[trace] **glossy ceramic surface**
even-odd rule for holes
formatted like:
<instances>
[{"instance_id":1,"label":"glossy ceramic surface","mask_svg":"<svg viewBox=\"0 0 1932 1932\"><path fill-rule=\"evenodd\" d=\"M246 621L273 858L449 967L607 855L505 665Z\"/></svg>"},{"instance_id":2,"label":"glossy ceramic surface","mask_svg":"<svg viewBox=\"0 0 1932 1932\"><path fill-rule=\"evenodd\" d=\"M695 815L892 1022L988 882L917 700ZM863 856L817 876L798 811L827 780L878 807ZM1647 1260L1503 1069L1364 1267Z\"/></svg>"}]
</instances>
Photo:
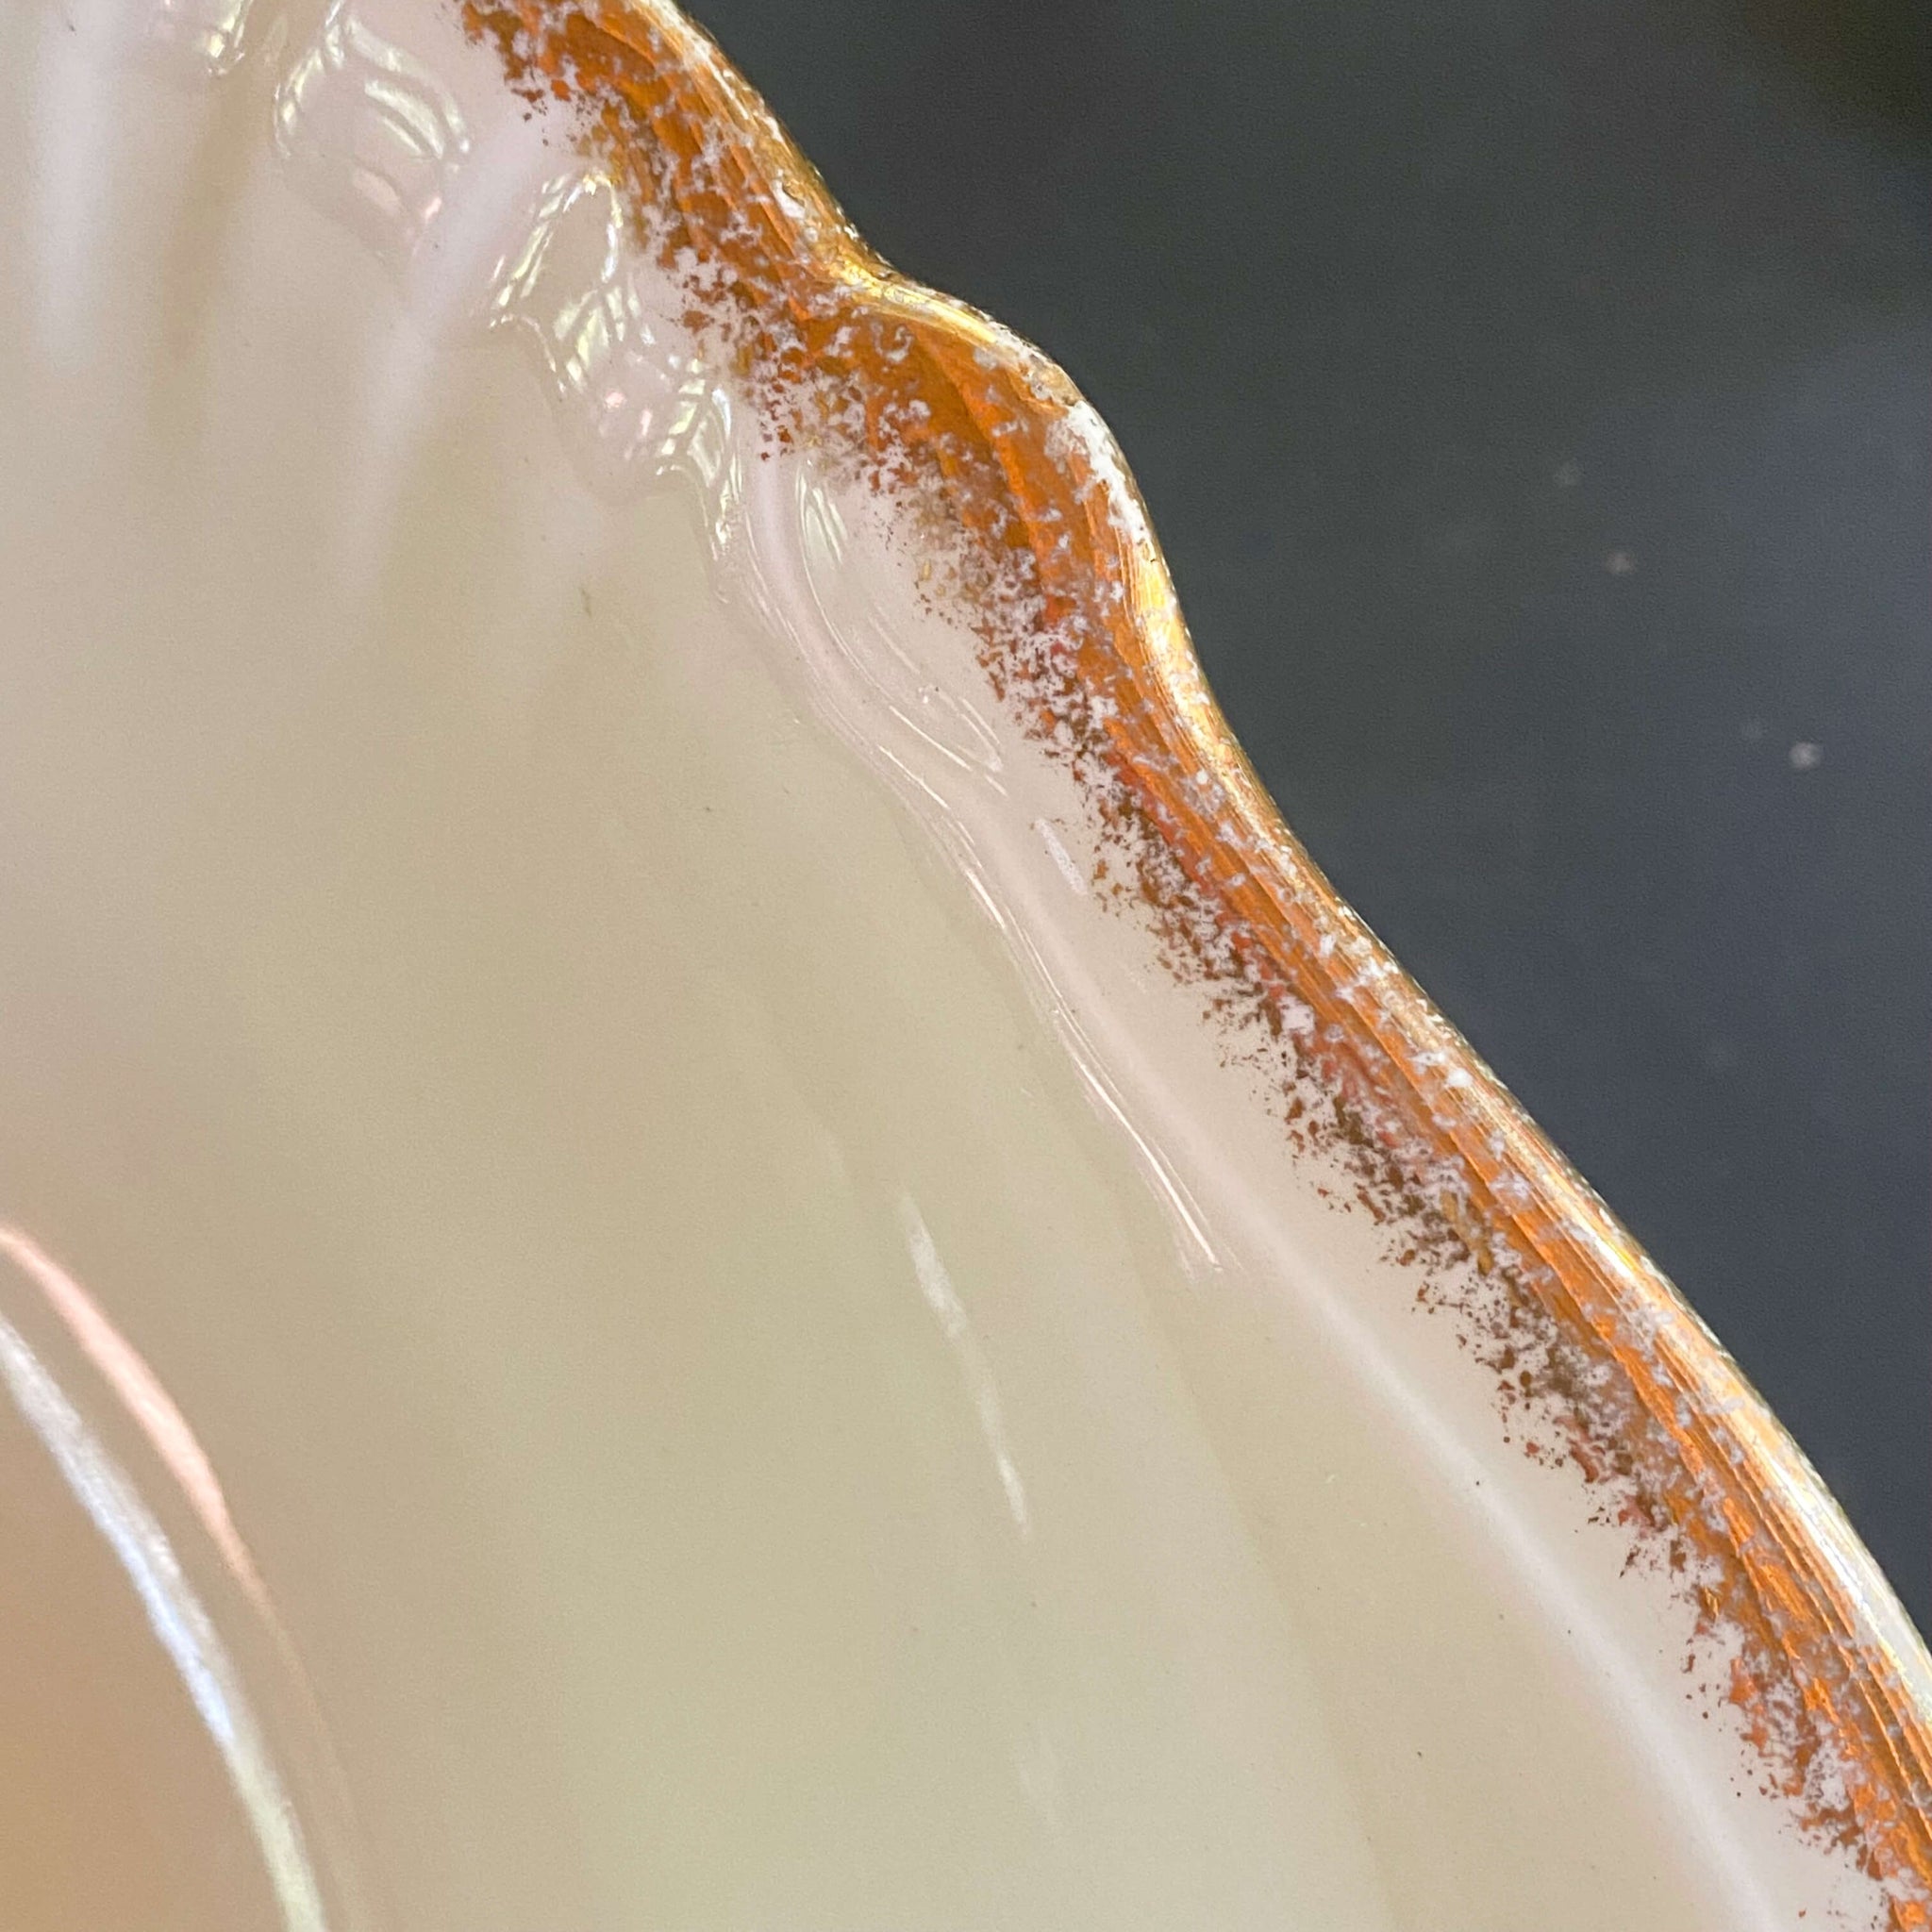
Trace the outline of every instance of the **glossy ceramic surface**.
<instances>
[{"instance_id":1,"label":"glossy ceramic surface","mask_svg":"<svg viewBox=\"0 0 1932 1932\"><path fill-rule=\"evenodd\" d=\"M1683 1304L1335 897L1274 818L1202 689L1145 517L1101 424L1037 354L872 258L743 85L672 8L457 8L433 0L24 0L0 18L0 585L8 599L0 748L1 1370L11 1402L0 1490L13 1547L0 1707L17 1742L0 1835L23 1924L523 1925L1693 1927L1928 1923L1927 1665L1918 1640L1808 1469Z\"/></svg>"}]
</instances>

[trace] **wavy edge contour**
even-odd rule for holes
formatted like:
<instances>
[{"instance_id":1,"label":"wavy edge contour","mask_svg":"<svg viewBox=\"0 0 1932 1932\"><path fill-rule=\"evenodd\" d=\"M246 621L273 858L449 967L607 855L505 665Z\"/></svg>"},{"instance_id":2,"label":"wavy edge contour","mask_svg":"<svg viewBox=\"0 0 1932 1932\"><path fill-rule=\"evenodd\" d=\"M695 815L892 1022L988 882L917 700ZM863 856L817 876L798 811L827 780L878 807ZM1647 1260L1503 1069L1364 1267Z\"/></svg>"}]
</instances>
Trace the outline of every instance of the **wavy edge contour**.
<instances>
[{"instance_id":1,"label":"wavy edge contour","mask_svg":"<svg viewBox=\"0 0 1932 1932\"><path fill-rule=\"evenodd\" d=\"M1282 822L1207 688L1140 493L1103 425L1059 369L985 315L897 275L865 244L774 117L709 38L667 0L457 0L470 38L495 47L510 86L529 102L574 111L583 150L611 174L641 239L694 289L687 317L770 408L779 441L814 442L881 490L905 491L954 546L947 591L974 610L994 690L1089 789L1104 850L1096 881L1148 916L1172 963L1282 1079L1284 1126L1293 1143L1340 1149L1355 1170L1358 1201L1389 1233L1391 1258L1418 1269L1418 1303L1449 1313L1494 1376L1507 1436L1538 1460L1574 1466L1599 1498L1591 1513L1629 1532L1632 1560L1664 1565L1691 1603L1720 1679L1706 1688L1737 1707L1764 1775L1807 1835L1843 1848L1881 1886L1891 1932L1932 1932L1932 1657L1810 1463L1679 1293L1336 891Z\"/></svg>"}]
</instances>

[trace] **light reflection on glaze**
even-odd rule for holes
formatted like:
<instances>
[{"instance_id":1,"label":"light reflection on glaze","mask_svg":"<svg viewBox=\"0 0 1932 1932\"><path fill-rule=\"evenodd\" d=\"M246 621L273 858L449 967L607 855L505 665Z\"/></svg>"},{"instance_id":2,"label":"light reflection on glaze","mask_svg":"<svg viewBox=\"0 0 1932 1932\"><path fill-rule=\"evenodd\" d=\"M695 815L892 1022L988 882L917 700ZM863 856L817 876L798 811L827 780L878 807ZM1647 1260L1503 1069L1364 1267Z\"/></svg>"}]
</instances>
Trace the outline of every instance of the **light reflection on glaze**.
<instances>
[{"instance_id":1,"label":"light reflection on glaze","mask_svg":"<svg viewBox=\"0 0 1932 1932\"><path fill-rule=\"evenodd\" d=\"M391 556L399 525L395 511L414 465L419 462L444 399L437 375L443 358L476 330L479 286L487 286L500 265L505 231L520 228L532 183L545 172L547 160L539 130L525 122L489 128L467 145L449 176L453 191L400 272L406 300L398 323L376 341L360 392L360 419L349 443L358 453L359 479L342 493L345 570L360 597L370 597ZM308 167L323 169L322 156L310 154ZM325 192L318 197L325 208L333 204Z\"/></svg>"},{"instance_id":2,"label":"light reflection on glaze","mask_svg":"<svg viewBox=\"0 0 1932 1932\"><path fill-rule=\"evenodd\" d=\"M1011 1449L1003 1408L991 1365L916 1203L908 1195L899 1202L899 1221L923 1298L934 1315L958 1362L1013 1521L1023 1539L1032 1536L1032 1523L1025 1490Z\"/></svg>"},{"instance_id":3,"label":"light reflection on glaze","mask_svg":"<svg viewBox=\"0 0 1932 1932\"><path fill-rule=\"evenodd\" d=\"M93 1366L111 1386L180 1487L238 1584L263 1613L268 1611L267 1596L253 1561L232 1520L216 1474L186 1421L151 1369L80 1285L23 1233L0 1224L0 1252L33 1281Z\"/></svg>"},{"instance_id":4,"label":"light reflection on glaze","mask_svg":"<svg viewBox=\"0 0 1932 1932\"><path fill-rule=\"evenodd\" d=\"M286 1932L326 1932L342 1922L331 1914L295 1806L244 1679L181 1555L131 1477L13 1321L0 1313L0 1382L124 1572L218 1754L256 1841ZM20 1231L0 1225L1 1281L28 1283L100 1374L176 1483L232 1579L262 1623L272 1649L295 1677L293 1703L313 1709L255 1567L233 1524L214 1471L184 1418L146 1363L78 1283ZM327 1759L318 1730L308 1748Z\"/></svg>"},{"instance_id":5,"label":"light reflection on glaze","mask_svg":"<svg viewBox=\"0 0 1932 1932\"><path fill-rule=\"evenodd\" d=\"M252 38L251 25L258 0L154 0L148 26L148 42L166 65L188 78L218 78L229 73L243 58Z\"/></svg>"},{"instance_id":6,"label":"light reflection on glaze","mask_svg":"<svg viewBox=\"0 0 1932 1932\"><path fill-rule=\"evenodd\" d=\"M335 0L316 37L292 61L275 90L273 125L275 146L306 192L347 221L393 266L407 262L443 208L448 192L471 148L464 117L452 92L425 64L369 27L351 0Z\"/></svg>"},{"instance_id":7,"label":"light reflection on glaze","mask_svg":"<svg viewBox=\"0 0 1932 1932\"><path fill-rule=\"evenodd\" d=\"M594 173L574 171L546 182L514 248L502 258L491 278L487 310L491 324L519 328L536 346L577 458L605 488L657 479L679 462L705 409L711 386L683 333L653 308L647 293L663 294L661 279L642 277L627 242L624 218L610 182Z\"/></svg>"}]
</instances>

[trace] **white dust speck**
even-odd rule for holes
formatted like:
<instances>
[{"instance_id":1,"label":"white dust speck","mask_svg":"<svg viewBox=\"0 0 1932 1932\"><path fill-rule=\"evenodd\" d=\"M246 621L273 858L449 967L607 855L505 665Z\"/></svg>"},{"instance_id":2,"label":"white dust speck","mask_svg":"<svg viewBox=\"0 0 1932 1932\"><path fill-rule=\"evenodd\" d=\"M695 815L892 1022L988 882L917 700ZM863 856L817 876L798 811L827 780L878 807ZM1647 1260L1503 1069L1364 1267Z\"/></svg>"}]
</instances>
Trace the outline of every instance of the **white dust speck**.
<instances>
[{"instance_id":1,"label":"white dust speck","mask_svg":"<svg viewBox=\"0 0 1932 1932\"><path fill-rule=\"evenodd\" d=\"M1822 763L1824 755L1823 747L1816 742L1802 741L1792 743L1790 749L1789 759L1793 771L1807 772L1815 769Z\"/></svg>"},{"instance_id":2,"label":"white dust speck","mask_svg":"<svg viewBox=\"0 0 1932 1932\"><path fill-rule=\"evenodd\" d=\"M1580 483L1582 473L1580 465L1573 459L1564 461L1553 472L1553 479L1557 487L1565 489L1574 488Z\"/></svg>"},{"instance_id":3,"label":"white dust speck","mask_svg":"<svg viewBox=\"0 0 1932 1932\"><path fill-rule=\"evenodd\" d=\"M1626 550L1618 549L1608 554L1605 560L1605 567L1609 574L1620 576L1627 575L1635 572L1637 563L1634 554Z\"/></svg>"}]
</instances>

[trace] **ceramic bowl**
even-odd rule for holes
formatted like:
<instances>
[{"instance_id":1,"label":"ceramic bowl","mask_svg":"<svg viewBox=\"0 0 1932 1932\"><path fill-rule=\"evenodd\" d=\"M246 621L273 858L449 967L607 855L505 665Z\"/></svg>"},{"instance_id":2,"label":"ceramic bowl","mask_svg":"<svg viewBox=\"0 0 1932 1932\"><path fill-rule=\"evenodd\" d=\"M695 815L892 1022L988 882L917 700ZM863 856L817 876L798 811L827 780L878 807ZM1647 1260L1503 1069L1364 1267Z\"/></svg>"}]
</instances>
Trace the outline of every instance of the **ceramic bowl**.
<instances>
[{"instance_id":1,"label":"ceramic bowl","mask_svg":"<svg viewBox=\"0 0 1932 1932\"><path fill-rule=\"evenodd\" d=\"M1917 1636L1807 1465L1686 1306L1336 895L1279 822L1205 691L1144 511L1104 425L1038 352L874 258L745 84L663 0L12 0L0 28L0 1884L11 1924L669 1932L1317 1927L1325 1932L1756 1932L1932 1925L1932 1675Z\"/></svg>"}]
</instances>

